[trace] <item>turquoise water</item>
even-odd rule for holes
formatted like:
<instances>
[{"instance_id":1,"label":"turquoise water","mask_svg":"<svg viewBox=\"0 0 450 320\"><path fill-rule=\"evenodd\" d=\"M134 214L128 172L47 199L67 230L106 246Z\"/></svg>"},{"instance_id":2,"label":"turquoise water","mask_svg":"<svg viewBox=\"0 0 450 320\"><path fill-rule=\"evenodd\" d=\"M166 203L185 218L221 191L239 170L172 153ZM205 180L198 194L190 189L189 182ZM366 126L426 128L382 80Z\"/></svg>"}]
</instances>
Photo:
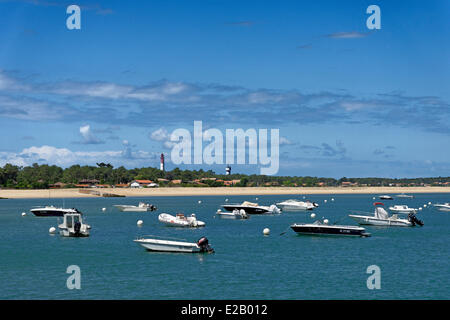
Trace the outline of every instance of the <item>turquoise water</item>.
<instances>
[{"instance_id":1,"label":"turquoise water","mask_svg":"<svg viewBox=\"0 0 450 320\"><path fill-rule=\"evenodd\" d=\"M312 221L308 213L284 213L280 215L251 216L249 220L232 220L215 218L215 213L227 197L230 202L252 201L267 205L295 197L289 196L227 196L118 198L66 199L40 199L0 200L0 299L448 299L450 283L449 247L450 213L427 208L418 214L425 224L422 228L396 228L366 227L373 237L363 238L300 236L288 228L291 223ZM31 207L44 204L63 205L63 200L66 207L75 207L83 211L92 229L90 238L65 238L47 233L49 228L57 225L57 218L36 218L28 211ZM195 241L203 235L207 236L216 253L209 255L148 252L131 240L146 234L174 237ZM345 216L352 210L372 211L373 195L313 195L308 198L319 203L321 207L314 211L318 217L326 217L332 222L345 218L341 223L356 224ZM189 214L195 212L198 219L206 222L206 227L201 229L185 229L164 227L156 218L162 212L174 213L180 211ZM421 194L412 199L385 200L386 204L406 204L411 207L417 207L429 202L449 202L449 196L444 194ZM157 212L135 213L118 212L112 204L136 204L140 201L150 202L158 207ZM66 286L67 275L66 270L69 265L78 265L81 270L81 290L69 290ZM368 276L366 270L372 264L381 268L381 290L368 290L366 283ZM262 230L269 227L272 234L263 237ZM140 218L145 222L141 228L135 224ZM23 211L29 214L25 217L20 216ZM102 212L101 207L107 207L107 212Z\"/></svg>"}]
</instances>

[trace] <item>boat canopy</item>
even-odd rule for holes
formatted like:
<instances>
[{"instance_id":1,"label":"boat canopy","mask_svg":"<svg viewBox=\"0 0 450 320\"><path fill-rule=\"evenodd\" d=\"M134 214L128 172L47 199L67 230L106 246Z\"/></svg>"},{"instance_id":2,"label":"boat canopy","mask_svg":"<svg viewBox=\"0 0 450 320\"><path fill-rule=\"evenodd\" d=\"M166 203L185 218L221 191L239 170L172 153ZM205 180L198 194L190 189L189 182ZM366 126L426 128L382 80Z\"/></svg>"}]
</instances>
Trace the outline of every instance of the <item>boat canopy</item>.
<instances>
[{"instance_id":1,"label":"boat canopy","mask_svg":"<svg viewBox=\"0 0 450 320\"><path fill-rule=\"evenodd\" d=\"M382 219L387 219L389 216L385 209L381 207L376 207L375 210L375 218Z\"/></svg>"}]
</instances>

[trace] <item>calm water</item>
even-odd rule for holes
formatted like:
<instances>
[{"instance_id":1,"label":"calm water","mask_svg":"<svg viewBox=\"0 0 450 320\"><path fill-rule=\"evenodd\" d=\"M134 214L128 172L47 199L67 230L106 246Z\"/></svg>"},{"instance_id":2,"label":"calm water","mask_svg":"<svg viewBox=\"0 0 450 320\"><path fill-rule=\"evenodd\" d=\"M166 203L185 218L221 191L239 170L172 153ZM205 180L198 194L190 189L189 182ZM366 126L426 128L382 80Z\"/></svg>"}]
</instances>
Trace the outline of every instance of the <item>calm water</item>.
<instances>
[{"instance_id":1,"label":"calm water","mask_svg":"<svg viewBox=\"0 0 450 320\"><path fill-rule=\"evenodd\" d=\"M230 202L252 201L268 205L294 196L203 196L199 197L173 197L64 199L65 207L75 207L83 211L92 229L90 238L63 238L58 235L49 235L48 230L51 226L57 226L57 218L36 218L28 211L31 207L50 203L48 199L0 200L0 299L448 299L450 283L449 242L450 214L430 208L424 209L419 215L426 225L421 228L394 228L366 227L373 237L361 238L299 236L289 229L284 235L280 236L293 222L311 222L310 213L284 213L280 215L252 216L247 220L230 220L215 218L214 214L227 197ZM176 237L194 241L206 234L216 252L212 255L157 253L148 252L132 241L138 236L147 234ZM307 197L321 205L315 212L318 217L325 217L334 222L343 218L342 223L355 224L346 216L351 210L372 211L373 195L314 195ZM157 219L158 214L164 212L174 213L181 211L188 214L195 212L199 219L207 223L204 229L184 229L164 227ZM421 194L412 199L385 200L386 204L405 204L414 208L430 202L448 202L450 196L443 194ZM157 212L135 213L118 212L112 204L135 204L143 200L159 207ZM381 290L367 290L367 267L374 264L381 268ZM81 268L81 290L68 290L66 268L74 264ZM53 199L50 204L63 206L63 199ZM262 230L266 227L270 228L271 236L262 236ZM136 222L139 218L144 221L143 227L137 227ZM23 211L29 214L25 217L20 216ZM101 207L107 207L107 212L102 212Z\"/></svg>"}]
</instances>

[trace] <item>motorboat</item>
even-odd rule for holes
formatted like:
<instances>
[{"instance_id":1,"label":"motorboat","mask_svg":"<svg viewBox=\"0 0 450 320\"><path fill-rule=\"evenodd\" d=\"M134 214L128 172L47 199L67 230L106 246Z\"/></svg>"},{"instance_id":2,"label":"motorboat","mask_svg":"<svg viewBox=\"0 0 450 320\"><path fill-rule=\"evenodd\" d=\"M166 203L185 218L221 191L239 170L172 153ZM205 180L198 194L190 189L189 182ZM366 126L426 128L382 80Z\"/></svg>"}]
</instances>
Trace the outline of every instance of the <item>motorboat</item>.
<instances>
[{"instance_id":1,"label":"motorboat","mask_svg":"<svg viewBox=\"0 0 450 320\"><path fill-rule=\"evenodd\" d=\"M132 205L114 205L116 208L123 212L139 212L154 211L158 209L154 206L154 205L142 202L139 202L138 206Z\"/></svg>"},{"instance_id":2,"label":"motorboat","mask_svg":"<svg viewBox=\"0 0 450 320\"><path fill-rule=\"evenodd\" d=\"M442 211L450 211L450 203L445 203L443 204L434 204L433 206L439 210Z\"/></svg>"},{"instance_id":3,"label":"motorboat","mask_svg":"<svg viewBox=\"0 0 450 320\"><path fill-rule=\"evenodd\" d=\"M396 205L389 207L389 209L391 212L398 213L408 214L409 213L413 213L413 214L417 212L417 209L413 208L410 208L406 205Z\"/></svg>"},{"instance_id":4,"label":"motorboat","mask_svg":"<svg viewBox=\"0 0 450 320\"><path fill-rule=\"evenodd\" d=\"M291 200L286 200L282 202L276 203L277 207L281 208L282 211L293 211L312 210L320 205L317 204L308 200L304 201L295 200L293 199L289 199Z\"/></svg>"},{"instance_id":5,"label":"motorboat","mask_svg":"<svg viewBox=\"0 0 450 320\"><path fill-rule=\"evenodd\" d=\"M389 216L388 212L383 208L384 204L380 202L374 203L375 208L374 215L371 216L367 215L349 215L350 219L351 218L361 225L389 226L411 227L417 225L423 226L423 222L416 217L414 213L408 213L407 219L403 218L399 218L397 214L393 214L392 216Z\"/></svg>"},{"instance_id":6,"label":"motorboat","mask_svg":"<svg viewBox=\"0 0 450 320\"><path fill-rule=\"evenodd\" d=\"M331 235L352 236L369 237L371 234L366 232L365 228L357 226L341 225L329 225L326 223L318 220L313 223L306 223L298 224L296 223L291 225L292 230L299 234L306 235Z\"/></svg>"},{"instance_id":7,"label":"motorboat","mask_svg":"<svg viewBox=\"0 0 450 320\"><path fill-rule=\"evenodd\" d=\"M168 226L179 227L201 227L205 226L205 222L196 219L196 215L194 214L189 215L191 216L185 216L185 215L181 213L177 213L176 216L171 215L166 213L163 213L158 216L159 221L164 223Z\"/></svg>"},{"instance_id":8,"label":"motorboat","mask_svg":"<svg viewBox=\"0 0 450 320\"><path fill-rule=\"evenodd\" d=\"M380 199L387 200L393 200L393 197L392 197L388 195L383 195L379 196Z\"/></svg>"},{"instance_id":9,"label":"motorboat","mask_svg":"<svg viewBox=\"0 0 450 320\"><path fill-rule=\"evenodd\" d=\"M67 237L88 237L90 233L90 226L83 222L82 213L66 213L63 217L63 223L58 225L60 231L60 235Z\"/></svg>"},{"instance_id":10,"label":"motorboat","mask_svg":"<svg viewBox=\"0 0 450 320\"><path fill-rule=\"evenodd\" d=\"M143 246L146 249L150 251L169 252L192 253L214 253L214 250L210 247L208 239L205 237L200 238L196 243L183 241L162 239L162 238L154 236L149 236L145 237L141 237L133 241Z\"/></svg>"},{"instance_id":11,"label":"motorboat","mask_svg":"<svg viewBox=\"0 0 450 320\"><path fill-rule=\"evenodd\" d=\"M403 193L403 194L396 195L395 197L398 198L414 198L414 196L412 195L408 195Z\"/></svg>"},{"instance_id":12,"label":"motorboat","mask_svg":"<svg viewBox=\"0 0 450 320\"><path fill-rule=\"evenodd\" d=\"M221 218L240 219L248 219L249 217L245 211L246 210L240 209L241 210L235 209L231 212L225 212L219 209L216 213L217 216Z\"/></svg>"},{"instance_id":13,"label":"motorboat","mask_svg":"<svg viewBox=\"0 0 450 320\"><path fill-rule=\"evenodd\" d=\"M75 208L58 208L54 206L50 205L48 205L48 206L35 208L30 210L30 212L34 214L36 216L43 217L47 216L56 217L61 217L69 213L80 213L81 215L81 212Z\"/></svg>"},{"instance_id":14,"label":"motorboat","mask_svg":"<svg viewBox=\"0 0 450 320\"><path fill-rule=\"evenodd\" d=\"M256 203L254 203L247 201L245 201L241 204L226 204L221 206L226 210L231 212L236 209L239 210L243 209L247 214L263 214L267 213L272 214L277 214L281 213L281 211L277 206L273 204L270 206L261 206Z\"/></svg>"}]
</instances>

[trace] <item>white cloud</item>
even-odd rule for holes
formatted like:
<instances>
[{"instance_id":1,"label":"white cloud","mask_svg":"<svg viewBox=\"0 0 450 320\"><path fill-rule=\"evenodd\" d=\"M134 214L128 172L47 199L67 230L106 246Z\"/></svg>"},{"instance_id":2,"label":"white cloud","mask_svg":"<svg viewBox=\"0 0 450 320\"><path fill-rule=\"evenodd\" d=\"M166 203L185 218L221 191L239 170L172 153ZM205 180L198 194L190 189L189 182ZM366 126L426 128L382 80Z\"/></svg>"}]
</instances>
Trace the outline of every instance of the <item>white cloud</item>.
<instances>
[{"instance_id":1,"label":"white cloud","mask_svg":"<svg viewBox=\"0 0 450 320\"><path fill-rule=\"evenodd\" d=\"M79 131L83 139L82 140L80 143L85 144L100 144L104 142L99 139L91 132L90 125L86 125L80 127Z\"/></svg>"}]
</instances>

